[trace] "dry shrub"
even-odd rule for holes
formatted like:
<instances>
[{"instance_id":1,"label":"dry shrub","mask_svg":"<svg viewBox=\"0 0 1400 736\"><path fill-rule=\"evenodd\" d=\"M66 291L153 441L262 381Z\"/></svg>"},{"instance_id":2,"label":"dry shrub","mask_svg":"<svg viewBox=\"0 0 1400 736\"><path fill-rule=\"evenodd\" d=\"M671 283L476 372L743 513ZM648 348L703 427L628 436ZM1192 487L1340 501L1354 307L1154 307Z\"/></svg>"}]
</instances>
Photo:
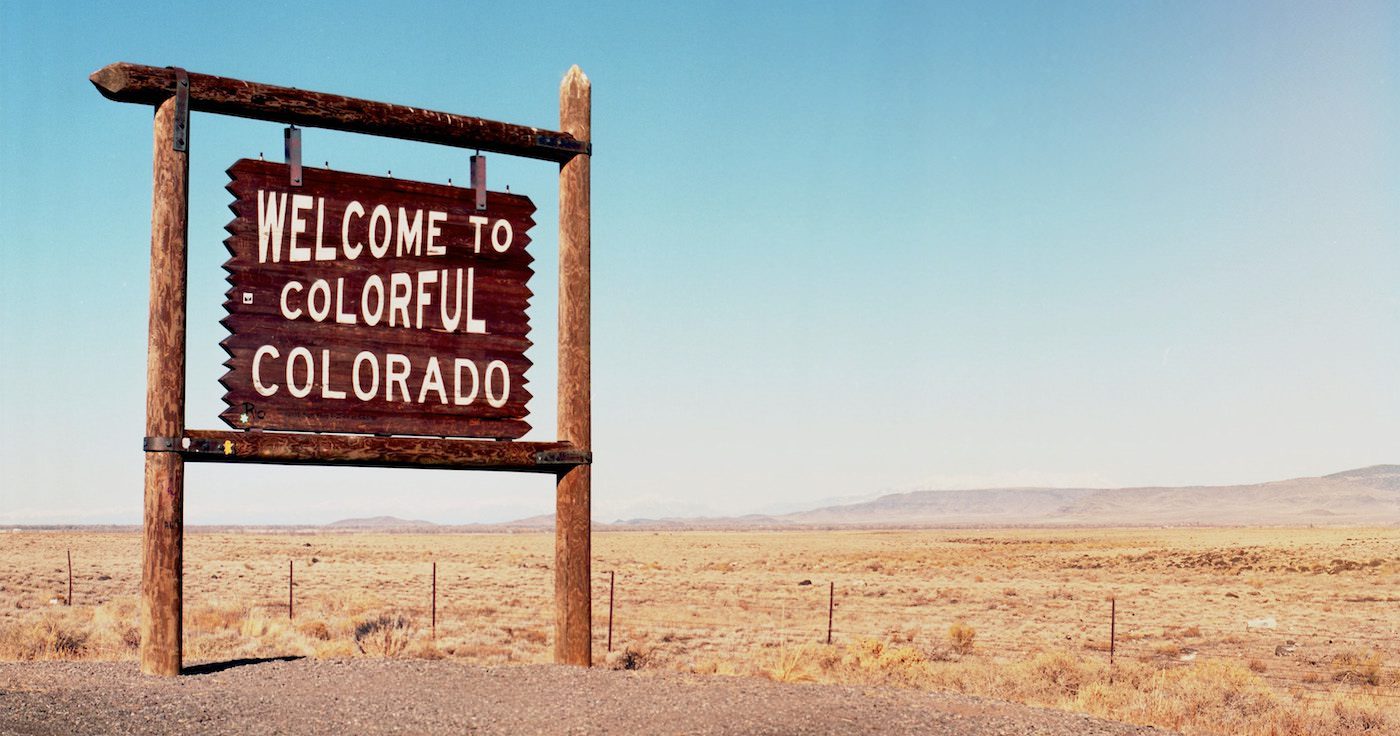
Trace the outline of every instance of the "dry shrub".
<instances>
[{"instance_id":1,"label":"dry shrub","mask_svg":"<svg viewBox=\"0 0 1400 736\"><path fill-rule=\"evenodd\" d=\"M331 640L331 635L329 629L324 621L318 620L313 620L302 623L297 627L300 634L309 638L324 642Z\"/></svg>"},{"instance_id":2,"label":"dry shrub","mask_svg":"<svg viewBox=\"0 0 1400 736\"><path fill-rule=\"evenodd\" d=\"M654 664L656 650L640 642L634 642L626 645L620 650L608 654L606 661L609 668L615 670L639 670Z\"/></svg>"},{"instance_id":3,"label":"dry shrub","mask_svg":"<svg viewBox=\"0 0 1400 736\"><path fill-rule=\"evenodd\" d=\"M1054 703L1076 699L1084 686L1097 679L1105 679L1106 667L1101 661L1083 658L1062 649L1038 653L1029 661L1022 665L1023 680L1029 689L1038 690L1036 700Z\"/></svg>"},{"instance_id":4,"label":"dry shrub","mask_svg":"<svg viewBox=\"0 0 1400 736\"><path fill-rule=\"evenodd\" d=\"M1332 661L1333 679L1338 682L1376 686L1381 684L1383 669L1383 657L1379 649L1366 653L1355 650L1347 650L1335 656Z\"/></svg>"},{"instance_id":5,"label":"dry shrub","mask_svg":"<svg viewBox=\"0 0 1400 736\"><path fill-rule=\"evenodd\" d=\"M1176 643L1168 642L1152 646L1152 651L1156 654L1163 657L1176 658L1181 656L1183 652L1182 647Z\"/></svg>"},{"instance_id":6,"label":"dry shrub","mask_svg":"<svg viewBox=\"0 0 1400 736\"><path fill-rule=\"evenodd\" d=\"M1333 702L1333 714L1336 719L1336 733L1378 734L1385 733L1393 720L1392 716L1376 697L1365 698L1357 697L1348 697Z\"/></svg>"},{"instance_id":7,"label":"dry shrub","mask_svg":"<svg viewBox=\"0 0 1400 736\"><path fill-rule=\"evenodd\" d=\"M439 649L435 643L429 640L424 640L407 652L407 656L420 659L433 660L438 660L443 659L446 655Z\"/></svg>"},{"instance_id":8,"label":"dry shrub","mask_svg":"<svg viewBox=\"0 0 1400 736\"><path fill-rule=\"evenodd\" d=\"M861 639L847 645L839 654L831 647L829 659L819 665L824 673L833 674L836 681L854 681L872 684L887 684L910 687L922 686L927 683L929 676L929 659L919 649L909 646L896 646L874 639Z\"/></svg>"},{"instance_id":9,"label":"dry shrub","mask_svg":"<svg viewBox=\"0 0 1400 736\"><path fill-rule=\"evenodd\" d=\"M375 617L359 621L354 627L353 638L360 652L369 656L394 657L403 653L415 634L413 621L406 616L383 613Z\"/></svg>"},{"instance_id":10,"label":"dry shrub","mask_svg":"<svg viewBox=\"0 0 1400 736\"><path fill-rule=\"evenodd\" d=\"M543 629L531 627L504 627L503 630L508 637L513 640L518 640L530 644L542 645L547 643L549 638L548 632Z\"/></svg>"},{"instance_id":11,"label":"dry shrub","mask_svg":"<svg viewBox=\"0 0 1400 736\"><path fill-rule=\"evenodd\" d=\"M312 650L312 656L318 659L346 659L354 657L357 650L349 640L340 639L317 643Z\"/></svg>"},{"instance_id":12,"label":"dry shrub","mask_svg":"<svg viewBox=\"0 0 1400 736\"><path fill-rule=\"evenodd\" d=\"M696 662L691 666L690 671L695 674L708 675L739 676L744 674L734 662L726 659L706 659Z\"/></svg>"},{"instance_id":13,"label":"dry shrub","mask_svg":"<svg viewBox=\"0 0 1400 736\"><path fill-rule=\"evenodd\" d=\"M84 658L88 650L88 633L77 625L73 617L50 614L31 622L19 622L0 628L0 659L13 660L68 660Z\"/></svg>"},{"instance_id":14,"label":"dry shrub","mask_svg":"<svg viewBox=\"0 0 1400 736\"><path fill-rule=\"evenodd\" d=\"M1239 664L1215 660L1208 660L1191 665L1137 673L1127 672L1123 682L1116 681L1116 689L1121 689L1121 695L1106 692L1101 683L1083 688L1077 704L1092 713L1117 719L1209 733L1269 733L1269 724L1276 724L1286 715L1284 706L1260 677Z\"/></svg>"},{"instance_id":15,"label":"dry shrub","mask_svg":"<svg viewBox=\"0 0 1400 736\"><path fill-rule=\"evenodd\" d=\"M218 632L226 630L240 629L249 613L247 604L216 602L191 608L184 613L184 623L187 629L193 632Z\"/></svg>"},{"instance_id":16,"label":"dry shrub","mask_svg":"<svg viewBox=\"0 0 1400 736\"><path fill-rule=\"evenodd\" d=\"M975 629L961 620L948 627L948 637L954 651L960 654L968 654L972 652L976 635Z\"/></svg>"},{"instance_id":17,"label":"dry shrub","mask_svg":"<svg viewBox=\"0 0 1400 736\"><path fill-rule=\"evenodd\" d=\"M784 647L773 654L772 660L759 668L759 674L774 681L791 683L816 682L821 672L821 668L813 651L813 644L794 647Z\"/></svg>"},{"instance_id":18,"label":"dry shrub","mask_svg":"<svg viewBox=\"0 0 1400 736\"><path fill-rule=\"evenodd\" d=\"M136 624L138 617L136 601L134 597L123 597L99 605L92 609L92 618L87 630L90 634L88 657L99 656L121 659L133 657L139 646L140 634Z\"/></svg>"},{"instance_id":19,"label":"dry shrub","mask_svg":"<svg viewBox=\"0 0 1400 736\"><path fill-rule=\"evenodd\" d=\"M510 661L512 654L512 648L495 643L475 642L469 643L459 643L451 645L451 656L477 662L505 662ZM609 655L610 664L612 655ZM448 647L444 647L445 652Z\"/></svg>"}]
</instances>

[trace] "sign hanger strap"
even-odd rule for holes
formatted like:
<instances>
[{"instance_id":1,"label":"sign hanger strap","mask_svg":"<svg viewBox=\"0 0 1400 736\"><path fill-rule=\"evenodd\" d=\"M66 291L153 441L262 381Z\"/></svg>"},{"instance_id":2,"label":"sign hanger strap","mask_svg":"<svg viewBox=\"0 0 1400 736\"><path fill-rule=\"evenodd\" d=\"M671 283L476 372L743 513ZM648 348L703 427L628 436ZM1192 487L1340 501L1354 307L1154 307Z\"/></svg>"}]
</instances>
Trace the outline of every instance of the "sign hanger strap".
<instances>
[{"instance_id":1,"label":"sign hanger strap","mask_svg":"<svg viewBox=\"0 0 1400 736\"><path fill-rule=\"evenodd\" d=\"M173 151L187 152L188 148L190 84L186 70L179 67L173 67L176 76L175 97L175 109L172 142Z\"/></svg>"}]
</instances>

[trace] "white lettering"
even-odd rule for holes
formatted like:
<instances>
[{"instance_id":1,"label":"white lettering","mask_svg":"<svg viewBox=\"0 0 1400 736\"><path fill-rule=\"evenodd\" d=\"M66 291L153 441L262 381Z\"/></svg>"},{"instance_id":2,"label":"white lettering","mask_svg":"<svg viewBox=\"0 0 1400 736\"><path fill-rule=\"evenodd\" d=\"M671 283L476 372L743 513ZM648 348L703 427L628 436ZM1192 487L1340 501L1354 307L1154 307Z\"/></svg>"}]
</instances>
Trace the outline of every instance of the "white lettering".
<instances>
[{"instance_id":1,"label":"white lettering","mask_svg":"<svg viewBox=\"0 0 1400 736\"><path fill-rule=\"evenodd\" d=\"M260 363L265 354L275 360L280 356L280 352L274 347L267 344L258 348L254 355L252 367L252 382L257 393L263 396L272 396L279 390L279 384L265 385L261 382Z\"/></svg>"},{"instance_id":2,"label":"white lettering","mask_svg":"<svg viewBox=\"0 0 1400 736\"><path fill-rule=\"evenodd\" d=\"M385 304L383 280L377 275L369 275L362 290L361 308L365 324L369 326L376 326L382 318ZM372 312L369 308L371 290L374 292L374 308Z\"/></svg>"},{"instance_id":3,"label":"white lettering","mask_svg":"<svg viewBox=\"0 0 1400 736\"><path fill-rule=\"evenodd\" d=\"M324 198L316 198L317 214L317 224L315 246L315 260L322 261L335 260L336 256L336 252L334 248L327 246L323 247L324 211Z\"/></svg>"},{"instance_id":4,"label":"white lettering","mask_svg":"<svg viewBox=\"0 0 1400 736\"><path fill-rule=\"evenodd\" d=\"M493 360L488 364L486 372L485 391L487 400L490 405L497 408L504 406L508 401L510 390L510 381L508 368L504 362L499 360ZM497 397L492 390L492 375L499 370L501 378L501 393Z\"/></svg>"},{"instance_id":5,"label":"white lettering","mask_svg":"<svg viewBox=\"0 0 1400 736\"><path fill-rule=\"evenodd\" d=\"M338 277L336 287L336 306L335 321L339 324L356 324L357 320L354 311L346 312L344 309L344 277Z\"/></svg>"},{"instance_id":6,"label":"white lettering","mask_svg":"<svg viewBox=\"0 0 1400 736\"><path fill-rule=\"evenodd\" d=\"M479 374L476 365L470 360L455 358L454 362L454 404L460 406L470 405L476 397L479 389ZM469 370L471 381L470 386L472 391L464 397L462 393L462 373L464 367Z\"/></svg>"},{"instance_id":7,"label":"white lettering","mask_svg":"<svg viewBox=\"0 0 1400 736\"><path fill-rule=\"evenodd\" d=\"M504 219L497 220L492 230L492 246L495 251L499 253L503 253L511 247L513 240L513 229L509 221ZM499 234L504 230L504 236L499 238Z\"/></svg>"},{"instance_id":8,"label":"white lettering","mask_svg":"<svg viewBox=\"0 0 1400 736\"><path fill-rule=\"evenodd\" d=\"M363 244L357 240L352 247L349 235L350 221L352 214L363 219L365 211L362 205L357 201L352 201L347 205L342 222L342 248L347 259L352 260L358 258L363 249Z\"/></svg>"},{"instance_id":9,"label":"white lettering","mask_svg":"<svg viewBox=\"0 0 1400 736\"><path fill-rule=\"evenodd\" d=\"M439 245L435 245L435 238L441 234L441 230L438 224L446 220L447 212L429 210L425 253L429 256L439 256L445 254L445 246Z\"/></svg>"},{"instance_id":10,"label":"white lettering","mask_svg":"<svg viewBox=\"0 0 1400 736\"><path fill-rule=\"evenodd\" d=\"M422 210L415 210L414 218L411 225L407 222L406 208L400 207L398 213L398 233L396 255L401 258L407 253L411 255L420 255L422 236Z\"/></svg>"},{"instance_id":11,"label":"white lettering","mask_svg":"<svg viewBox=\"0 0 1400 736\"><path fill-rule=\"evenodd\" d=\"M423 329L423 313L425 305L431 304L432 294L426 287L438 280L438 271L421 271L417 273L416 328Z\"/></svg>"},{"instance_id":12,"label":"white lettering","mask_svg":"<svg viewBox=\"0 0 1400 736\"><path fill-rule=\"evenodd\" d=\"M375 258L383 258L387 253L391 238L391 215L387 206L381 204L375 206L372 213L369 231L369 247L372 254ZM383 223L384 234L382 242L377 239L380 221Z\"/></svg>"},{"instance_id":13,"label":"white lettering","mask_svg":"<svg viewBox=\"0 0 1400 736\"><path fill-rule=\"evenodd\" d=\"M259 189L258 194L258 213L259 263L268 263L268 250L271 245L272 263L280 262L281 246L286 213L287 197L284 193L279 204L276 192L271 192L264 202L264 190Z\"/></svg>"},{"instance_id":14,"label":"white lettering","mask_svg":"<svg viewBox=\"0 0 1400 736\"><path fill-rule=\"evenodd\" d=\"M439 404L447 404L447 399L440 367L436 357L430 357L427 366L423 383L420 390L417 402L421 404L425 402L426 396L430 390L435 390L439 397Z\"/></svg>"},{"instance_id":15,"label":"white lettering","mask_svg":"<svg viewBox=\"0 0 1400 736\"><path fill-rule=\"evenodd\" d=\"M474 268L467 268L467 332L473 334L484 334L487 332L484 319L476 319L474 316Z\"/></svg>"},{"instance_id":16,"label":"white lettering","mask_svg":"<svg viewBox=\"0 0 1400 736\"><path fill-rule=\"evenodd\" d=\"M307 299L307 310L312 319L317 322L323 322L329 314L331 306L331 300L329 284L323 279L314 280L309 289ZM318 308L318 293L320 303Z\"/></svg>"},{"instance_id":17,"label":"white lettering","mask_svg":"<svg viewBox=\"0 0 1400 736\"><path fill-rule=\"evenodd\" d=\"M289 291L301 291L303 287L299 281L288 281L284 286L281 293L280 304L281 312L284 317L289 320L294 320L300 317L302 313L301 309L290 309L288 303L288 295Z\"/></svg>"},{"instance_id":18,"label":"white lettering","mask_svg":"<svg viewBox=\"0 0 1400 736\"><path fill-rule=\"evenodd\" d=\"M412 278L409 273L395 272L390 275L389 313L388 326L396 326L396 316L402 314L402 319L399 324L405 327L409 327L409 303L412 298Z\"/></svg>"},{"instance_id":19,"label":"white lettering","mask_svg":"<svg viewBox=\"0 0 1400 736\"><path fill-rule=\"evenodd\" d=\"M489 222L487 217L475 215L470 215L467 220L474 226L474 253L480 253L481 239L481 227Z\"/></svg>"},{"instance_id":20,"label":"white lettering","mask_svg":"<svg viewBox=\"0 0 1400 736\"><path fill-rule=\"evenodd\" d=\"M310 195L294 194L292 198L292 206L289 249L289 261L294 262L311 261L311 249L305 245L297 246L297 235L306 231L306 223L300 214L302 210L309 209L313 206L314 200Z\"/></svg>"},{"instance_id":21,"label":"white lettering","mask_svg":"<svg viewBox=\"0 0 1400 736\"><path fill-rule=\"evenodd\" d=\"M324 348L321 352L322 361L321 370L321 381L322 387L321 394L322 398L344 400L347 395L345 391L341 390L332 390L330 386L330 351Z\"/></svg>"},{"instance_id":22,"label":"white lettering","mask_svg":"<svg viewBox=\"0 0 1400 736\"><path fill-rule=\"evenodd\" d=\"M296 347L289 354L286 370L286 380L289 392L293 397L303 398L310 394L314 383L313 359L310 351L303 347ZM298 358L303 359L306 365L305 370L305 383L302 387L297 386L295 379L296 366Z\"/></svg>"},{"instance_id":23,"label":"white lettering","mask_svg":"<svg viewBox=\"0 0 1400 736\"><path fill-rule=\"evenodd\" d=\"M386 362L385 399L393 402L394 385L398 384L404 402L411 401L407 385L407 378L411 369L411 363L407 356L390 352L387 356Z\"/></svg>"},{"instance_id":24,"label":"white lettering","mask_svg":"<svg viewBox=\"0 0 1400 736\"><path fill-rule=\"evenodd\" d=\"M445 331L450 333L456 331L462 315L462 269L458 268L456 272L455 310L449 317L448 310L448 271L443 269L440 273L441 293L440 308L442 323Z\"/></svg>"},{"instance_id":25,"label":"white lettering","mask_svg":"<svg viewBox=\"0 0 1400 736\"><path fill-rule=\"evenodd\" d=\"M368 401L375 398L379 384L379 367L378 362L374 355L367 351L362 351L355 356L352 371L352 387L358 399L362 401ZM368 391L363 388L361 380L361 366L366 363L371 367L372 382Z\"/></svg>"}]
</instances>

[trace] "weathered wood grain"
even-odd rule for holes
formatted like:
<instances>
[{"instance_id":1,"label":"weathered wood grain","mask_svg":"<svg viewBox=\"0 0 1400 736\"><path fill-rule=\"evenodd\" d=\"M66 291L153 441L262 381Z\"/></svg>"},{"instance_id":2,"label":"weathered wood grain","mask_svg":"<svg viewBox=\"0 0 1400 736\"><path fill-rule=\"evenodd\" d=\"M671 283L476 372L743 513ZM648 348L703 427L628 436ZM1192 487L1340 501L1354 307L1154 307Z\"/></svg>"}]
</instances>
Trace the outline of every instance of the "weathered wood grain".
<instances>
[{"instance_id":1,"label":"weathered wood grain","mask_svg":"<svg viewBox=\"0 0 1400 736\"><path fill-rule=\"evenodd\" d=\"M560 165L559 309L558 336L558 438L591 452L590 284L590 156L584 154ZM591 467L578 466L558 477L556 499L555 601L556 605L555 662L592 666L591 611ZM561 128L582 141L591 136L591 82L576 65L569 70L560 87Z\"/></svg>"},{"instance_id":2,"label":"weathered wood grain","mask_svg":"<svg viewBox=\"0 0 1400 736\"><path fill-rule=\"evenodd\" d=\"M245 432L189 429L182 436L190 440L188 446L181 440L172 452L152 454L181 454L190 462L214 462L335 466L462 469L547 473L558 473L591 461L588 453L567 442L508 442L430 438L270 432Z\"/></svg>"},{"instance_id":3,"label":"weathered wood grain","mask_svg":"<svg viewBox=\"0 0 1400 736\"><path fill-rule=\"evenodd\" d=\"M173 150L175 102L171 97L156 107L154 121L153 193L146 410L147 436L175 436L183 432L185 400L186 267L188 220L188 151ZM171 453L149 453L145 455L142 575L140 609L140 668L143 673L167 676L179 675L182 664L183 459Z\"/></svg>"},{"instance_id":4,"label":"weathered wood grain","mask_svg":"<svg viewBox=\"0 0 1400 736\"><path fill-rule=\"evenodd\" d=\"M491 192L486 211L477 211L471 189L304 167L301 186L290 188L286 164L242 159L229 169L235 219L229 224L227 316L222 322L232 334L220 343L230 355L224 378L226 409L220 416L232 428L514 439L527 433L529 319L531 258L527 250L534 206L526 196ZM387 313L376 325L365 324L358 313L365 285L379 277L386 302L392 273L472 274L471 290L464 289L456 330L448 331L440 311L443 290L432 286L421 326L390 325ZM290 193L309 198L316 209L303 212L307 232L300 234L299 247L314 246L317 229L333 260L289 261L289 233L284 234L279 262L260 257L259 202ZM434 210L446 214L435 242L445 253L429 256L422 241L417 255L396 255L399 208L420 214ZM305 347L314 358L310 395L296 398L289 389L286 370L292 349ZM363 350L377 356L379 389L373 399L360 399L353 390L355 358ZM410 401L388 391L383 362L390 353L408 357L414 367L408 385ZM387 206L392 222L387 256L375 259L369 251L368 230L375 205ZM474 399L467 406L454 403L455 358L469 360L478 372ZM491 406L486 394L487 367L495 360L507 366L510 393L503 406ZM498 253L491 245L490 225L477 227L471 217L508 222L514 234L507 250ZM359 246L360 256L350 260L342 249L342 216L351 201L360 203L366 214L351 216L350 244ZM311 287L318 278L330 285L327 317L317 322L310 314ZM438 361L444 390L420 396L421 378L430 359ZM279 357L260 360L262 384L280 386L268 397L256 391L253 372L258 350L271 345ZM467 332L468 311L484 323L485 334ZM294 281L297 290L287 292L288 306L298 317L289 320L282 307L283 291ZM339 324L334 316L342 307L355 324ZM426 239L424 221L418 237ZM366 368L362 385L370 385ZM463 383L472 375L464 369Z\"/></svg>"},{"instance_id":5,"label":"weathered wood grain","mask_svg":"<svg viewBox=\"0 0 1400 736\"><path fill-rule=\"evenodd\" d=\"M189 72L191 110L248 118L403 139L563 162L592 151L589 141L561 132L424 109ZM104 67L91 74L89 79L104 97L121 102L157 105L173 94L175 87L174 69L119 62Z\"/></svg>"}]
</instances>

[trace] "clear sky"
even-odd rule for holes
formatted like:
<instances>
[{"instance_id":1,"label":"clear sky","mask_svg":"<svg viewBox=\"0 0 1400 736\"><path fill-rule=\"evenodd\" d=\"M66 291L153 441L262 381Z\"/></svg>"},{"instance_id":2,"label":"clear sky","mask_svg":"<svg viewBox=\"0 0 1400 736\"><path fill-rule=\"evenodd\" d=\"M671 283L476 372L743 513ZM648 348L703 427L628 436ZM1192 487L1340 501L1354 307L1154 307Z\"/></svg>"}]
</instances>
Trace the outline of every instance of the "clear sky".
<instances>
[{"instance_id":1,"label":"clear sky","mask_svg":"<svg viewBox=\"0 0 1400 736\"><path fill-rule=\"evenodd\" d=\"M0 15L0 523L135 522L140 519L151 151L150 108L103 100L86 78L104 64L125 60L557 128L558 80L576 62L594 82L593 213L595 516L605 520L639 515L748 512L900 490L1016 484L1107 485L1226 483L1277 479L1400 460L1400 6L1392 2L712 3L5 3ZM553 511L552 478L482 473L193 465L187 474L187 522L317 523L373 513L455 522L500 520ZM195 113L192 127L187 426L219 429L226 170L239 157L280 156L281 126ZM557 174L551 164L491 155L490 180L536 201L532 440L553 438ZM467 179L467 151L309 129L302 140L308 163L438 182Z\"/></svg>"}]
</instances>

